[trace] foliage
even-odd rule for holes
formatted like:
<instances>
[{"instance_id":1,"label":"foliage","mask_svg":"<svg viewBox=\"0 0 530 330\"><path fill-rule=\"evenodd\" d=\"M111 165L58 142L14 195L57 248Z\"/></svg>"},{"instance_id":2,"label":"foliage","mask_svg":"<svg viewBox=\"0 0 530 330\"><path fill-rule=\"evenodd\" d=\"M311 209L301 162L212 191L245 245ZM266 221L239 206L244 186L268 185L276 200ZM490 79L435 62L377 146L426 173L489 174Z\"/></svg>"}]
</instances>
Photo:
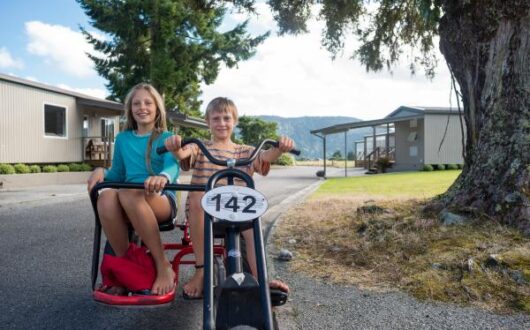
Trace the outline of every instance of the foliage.
<instances>
[{"instance_id":1,"label":"foliage","mask_svg":"<svg viewBox=\"0 0 530 330\"><path fill-rule=\"evenodd\" d=\"M26 174L31 172L30 168L28 165L20 163L14 165L14 168L17 174Z\"/></svg>"},{"instance_id":2,"label":"foliage","mask_svg":"<svg viewBox=\"0 0 530 330\"><path fill-rule=\"evenodd\" d=\"M83 171L82 165L77 163L70 163L69 165L68 163L69 171L72 172L78 172Z\"/></svg>"},{"instance_id":3,"label":"foliage","mask_svg":"<svg viewBox=\"0 0 530 330\"><path fill-rule=\"evenodd\" d=\"M280 0L268 0L280 29L280 34L290 33L295 34L307 32L306 22L311 16L312 8L320 8L317 16L325 21L326 26L323 32L322 43L331 53L334 57L344 49L345 45L344 41L352 32L362 45L353 53L368 70L380 70L385 66L389 69L397 63L404 50L411 55L407 58L411 71L415 72L417 64L424 66L427 76L433 76L437 60L433 52L434 46L434 38L437 33L438 23L441 17L441 0L397 1L388 1L384 0L372 1L377 5L369 6L363 1L346 1L314 0L302 1ZM315 7L315 3L322 6ZM413 50L419 50L419 54Z\"/></svg>"},{"instance_id":4,"label":"foliage","mask_svg":"<svg viewBox=\"0 0 530 330\"><path fill-rule=\"evenodd\" d=\"M295 162L294 157L289 154L285 153L283 153L274 163L274 164L284 166L291 166L295 165Z\"/></svg>"},{"instance_id":5,"label":"foliage","mask_svg":"<svg viewBox=\"0 0 530 330\"><path fill-rule=\"evenodd\" d=\"M434 167L435 170L445 170L446 168L444 164L436 164Z\"/></svg>"},{"instance_id":6,"label":"foliage","mask_svg":"<svg viewBox=\"0 0 530 330\"><path fill-rule=\"evenodd\" d=\"M69 172L70 170L68 165L64 164L61 164L57 166L57 171L60 172Z\"/></svg>"},{"instance_id":7,"label":"foliage","mask_svg":"<svg viewBox=\"0 0 530 330\"><path fill-rule=\"evenodd\" d=\"M241 116L238 123L239 133L242 141L246 144L255 146L265 139L271 139L276 140L278 139L277 128L277 124L274 122L267 122L261 119L256 117L246 116Z\"/></svg>"},{"instance_id":8,"label":"foliage","mask_svg":"<svg viewBox=\"0 0 530 330\"><path fill-rule=\"evenodd\" d=\"M355 160L355 153L353 151L349 151L347 154L347 160Z\"/></svg>"},{"instance_id":9,"label":"foliage","mask_svg":"<svg viewBox=\"0 0 530 330\"><path fill-rule=\"evenodd\" d=\"M434 170L434 167L433 166L429 164L425 164L422 169L422 171L425 171L430 172Z\"/></svg>"},{"instance_id":10,"label":"foliage","mask_svg":"<svg viewBox=\"0 0 530 330\"><path fill-rule=\"evenodd\" d=\"M252 38L247 32L247 20L224 32L219 29L227 10L226 1L164 0L153 1L89 0L76 0L90 19L92 26L107 34L107 38L101 38L81 27L85 37L101 55L88 54L95 64L97 72L108 81L107 86L111 93L110 98L117 101L122 101L131 87L140 82L149 82L163 95L168 109L176 108L180 112L197 117L201 116L199 109L200 103L199 99L201 83L212 84L215 80L222 65L232 68L241 61L250 58L255 52L255 48L266 39L269 33ZM248 13L254 13L252 1L235 0L230 2L235 10ZM189 129L185 129L183 135L190 136Z\"/></svg>"},{"instance_id":11,"label":"foliage","mask_svg":"<svg viewBox=\"0 0 530 330\"><path fill-rule=\"evenodd\" d=\"M31 173L41 173L41 169L39 165L31 165L29 166Z\"/></svg>"},{"instance_id":12,"label":"foliage","mask_svg":"<svg viewBox=\"0 0 530 330\"><path fill-rule=\"evenodd\" d=\"M42 167L42 172L45 173L52 173L57 172L57 167L53 165L46 165Z\"/></svg>"},{"instance_id":13,"label":"foliage","mask_svg":"<svg viewBox=\"0 0 530 330\"><path fill-rule=\"evenodd\" d=\"M447 170L455 170L459 168L457 164L447 164L446 167Z\"/></svg>"},{"instance_id":14,"label":"foliage","mask_svg":"<svg viewBox=\"0 0 530 330\"><path fill-rule=\"evenodd\" d=\"M92 171L92 166L86 163L82 163L81 166L83 171Z\"/></svg>"},{"instance_id":15,"label":"foliage","mask_svg":"<svg viewBox=\"0 0 530 330\"><path fill-rule=\"evenodd\" d=\"M15 169L12 165L8 164L0 164L0 174L14 174L16 173Z\"/></svg>"},{"instance_id":16,"label":"foliage","mask_svg":"<svg viewBox=\"0 0 530 330\"><path fill-rule=\"evenodd\" d=\"M377 159L376 164L377 168L383 173L385 173L387 169L391 167L392 165L390 158L386 157L379 157L381 158Z\"/></svg>"},{"instance_id":17,"label":"foliage","mask_svg":"<svg viewBox=\"0 0 530 330\"><path fill-rule=\"evenodd\" d=\"M341 150L336 150L332 155L330 159L338 160L342 159L342 155L340 151Z\"/></svg>"}]
</instances>

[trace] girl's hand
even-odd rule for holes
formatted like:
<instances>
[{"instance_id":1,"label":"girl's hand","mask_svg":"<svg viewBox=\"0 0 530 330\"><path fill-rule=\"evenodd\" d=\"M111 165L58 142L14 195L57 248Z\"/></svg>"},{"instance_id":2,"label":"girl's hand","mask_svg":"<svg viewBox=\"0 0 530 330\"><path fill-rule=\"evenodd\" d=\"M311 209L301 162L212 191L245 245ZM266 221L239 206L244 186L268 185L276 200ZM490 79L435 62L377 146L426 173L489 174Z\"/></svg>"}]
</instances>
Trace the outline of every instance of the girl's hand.
<instances>
[{"instance_id":1,"label":"girl's hand","mask_svg":"<svg viewBox=\"0 0 530 330\"><path fill-rule=\"evenodd\" d=\"M151 193L158 193L163 190L168 181L167 177L163 176L150 176L145 180L144 185L146 192L150 194Z\"/></svg>"},{"instance_id":2,"label":"girl's hand","mask_svg":"<svg viewBox=\"0 0 530 330\"><path fill-rule=\"evenodd\" d=\"M164 141L164 144L167 150L171 152L176 152L181 149L181 144L182 138L178 135L174 135L169 137Z\"/></svg>"},{"instance_id":3,"label":"girl's hand","mask_svg":"<svg viewBox=\"0 0 530 330\"><path fill-rule=\"evenodd\" d=\"M282 136L279 140L279 144L278 149L283 153L288 152L293 149L295 145L293 140L286 136Z\"/></svg>"},{"instance_id":4,"label":"girl's hand","mask_svg":"<svg viewBox=\"0 0 530 330\"><path fill-rule=\"evenodd\" d=\"M96 184L104 181L104 169L100 167L99 167L95 169L94 169L87 181L87 189L89 193L91 192L93 188Z\"/></svg>"}]
</instances>

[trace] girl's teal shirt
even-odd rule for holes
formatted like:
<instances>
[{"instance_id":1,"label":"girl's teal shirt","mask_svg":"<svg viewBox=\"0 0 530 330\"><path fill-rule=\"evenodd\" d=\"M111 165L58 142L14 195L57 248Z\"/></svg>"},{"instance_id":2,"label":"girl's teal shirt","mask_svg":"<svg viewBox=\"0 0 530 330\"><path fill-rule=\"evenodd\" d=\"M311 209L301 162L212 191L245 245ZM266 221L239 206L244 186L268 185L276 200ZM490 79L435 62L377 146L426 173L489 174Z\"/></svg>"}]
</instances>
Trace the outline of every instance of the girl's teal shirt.
<instances>
[{"instance_id":1,"label":"girl's teal shirt","mask_svg":"<svg viewBox=\"0 0 530 330\"><path fill-rule=\"evenodd\" d=\"M150 134L142 135L137 135L133 130L127 130L119 133L116 137L111 168L105 172L105 181L123 182L132 183L143 183L149 176L156 175L162 175L168 177L168 183L174 183L178 177L179 173L179 166L177 161L172 154L168 152L161 155L156 154L156 148L164 145L165 139L173 134L169 132L164 132L153 141L150 158L151 162L152 173L150 173L147 167L145 154L150 136Z\"/></svg>"}]
</instances>

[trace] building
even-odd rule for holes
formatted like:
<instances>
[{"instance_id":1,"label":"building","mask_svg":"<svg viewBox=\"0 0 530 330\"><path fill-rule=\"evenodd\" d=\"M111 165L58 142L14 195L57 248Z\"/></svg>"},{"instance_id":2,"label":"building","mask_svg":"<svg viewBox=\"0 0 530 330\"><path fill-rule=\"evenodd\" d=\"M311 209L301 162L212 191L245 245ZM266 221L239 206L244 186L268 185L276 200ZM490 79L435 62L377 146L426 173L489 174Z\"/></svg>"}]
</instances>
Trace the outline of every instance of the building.
<instances>
[{"instance_id":1,"label":"building","mask_svg":"<svg viewBox=\"0 0 530 330\"><path fill-rule=\"evenodd\" d=\"M115 136L119 130L119 121L124 112L123 104L86 95L44 84L8 75L0 74L0 163L17 163L36 164L84 162L99 166L110 166ZM177 127L191 127L205 129L208 127L203 119L190 117L177 111L169 111L167 117Z\"/></svg>"},{"instance_id":2,"label":"building","mask_svg":"<svg viewBox=\"0 0 530 330\"><path fill-rule=\"evenodd\" d=\"M391 170L397 171L422 169L425 164L463 164L463 146L464 138L461 132L465 133L462 115L455 108L401 106L387 116L381 119L341 124L310 131L311 133L322 138L324 145L324 156L326 136L332 134L342 133L346 134L349 130L365 127L372 127L372 134L367 136L362 141L354 141L353 145L357 147L354 152L358 159L363 160L356 163L369 169L374 167L378 159L382 157L387 157L391 159L393 164Z\"/></svg>"},{"instance_id":3,"label":"building","mask_svg":"<svg viewBox=\"0 0 530 330\"><path fill-rule=\"evenodd\" d=\"M123 112L123 104L97 98L56 87L0 73L0 163L26 163L32 164L80 162L84 161L96 164L109 163L113 140L119 129L119 118Z\"/></svg>"}]
</instances>

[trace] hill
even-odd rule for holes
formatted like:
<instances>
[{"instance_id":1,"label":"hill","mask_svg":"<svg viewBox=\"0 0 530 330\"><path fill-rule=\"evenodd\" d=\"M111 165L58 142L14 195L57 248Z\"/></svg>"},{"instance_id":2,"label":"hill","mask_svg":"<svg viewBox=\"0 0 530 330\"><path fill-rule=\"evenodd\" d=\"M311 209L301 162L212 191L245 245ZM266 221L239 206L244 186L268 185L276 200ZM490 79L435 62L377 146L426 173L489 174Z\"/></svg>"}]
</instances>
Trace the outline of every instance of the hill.
<instances>
[{"instance_id":1,"label":"hill","mask_svg":"<svg viewBox=\"0 0 530 330\"><path fill-rule=\"evenodd\" d=\"M278 123L278 130L279 134L291 137L302 152L302 157L311 159L322 158L323 152L323 146L322 139L311 134L309 131L339 124L360 121L359 119L353 117L339 116L324 116L320 117L312 116L290 118L275 116L256 116L266 121ZM326 140L326 152L328 158L336 151L339 150L344 157L344 133L337 134L329 135ZM363 128L347 132L347 152L353 151L353 141L360 140L365 135L370 134L371 128Z\"/></svg>"}]
</instances>

